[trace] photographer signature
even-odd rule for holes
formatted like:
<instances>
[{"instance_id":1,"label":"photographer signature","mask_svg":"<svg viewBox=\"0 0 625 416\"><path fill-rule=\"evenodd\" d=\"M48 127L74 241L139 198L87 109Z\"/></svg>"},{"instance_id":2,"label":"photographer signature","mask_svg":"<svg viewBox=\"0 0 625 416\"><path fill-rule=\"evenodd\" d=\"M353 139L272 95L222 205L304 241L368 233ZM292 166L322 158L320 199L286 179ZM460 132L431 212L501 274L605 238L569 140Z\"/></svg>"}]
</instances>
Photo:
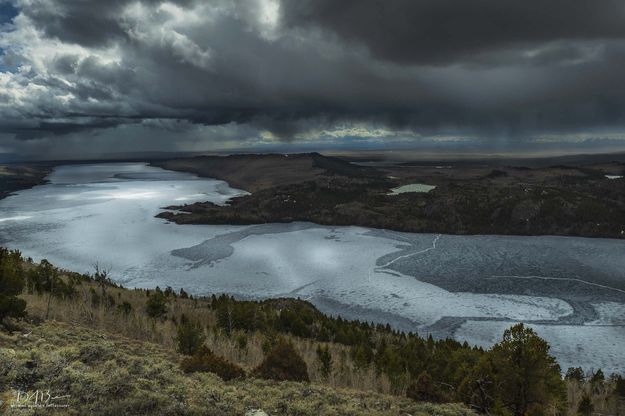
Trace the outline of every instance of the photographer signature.
<instances>
[{"instance_id":1,"label":"photographer signature","mask_svg":"<svg viewBox=\"0 0 625 416\"><path fill-rule=\"evenodd\" d=\"M15 408L69 408L69 404L65 403L63 399L68 399L71 395L59 395L53 396L50 390L20 391L18 389L15 393L15 399L10 405L10 407Z\"/></svg>"}]
</instances>

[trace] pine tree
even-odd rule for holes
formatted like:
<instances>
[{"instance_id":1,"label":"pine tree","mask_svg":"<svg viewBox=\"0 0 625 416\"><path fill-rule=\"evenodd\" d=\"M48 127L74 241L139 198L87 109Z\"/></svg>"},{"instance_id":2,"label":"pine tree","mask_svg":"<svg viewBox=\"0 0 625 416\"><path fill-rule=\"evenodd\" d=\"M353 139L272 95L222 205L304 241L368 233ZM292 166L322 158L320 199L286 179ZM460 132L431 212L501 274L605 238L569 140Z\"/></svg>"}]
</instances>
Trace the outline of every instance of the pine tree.
<instances>
[{"instance_id":1,"label":"pine tree","mask_svg":"<svg viewBox=\"0 0 625 416\"><path fill-rule=\"evenodd\" d=\"M591 384L602 384L605 380L605 376L602 370L600 369L597 370L597 371L593 373L590 380Z\"/></svg>"},{"instance_id":2,"label":"pine tree","mask_svg":"<svg viewBox=\"0 0 625 416\"><path fill-rule=\"evenodd\" d=\"M203 344L205 339L202 328L198 323L190 320L183 314L181 318L181 322L177 329L176 342L178 352L185 355L192 355L198 351Z\"/></svg>"},{"instance_id":3,"label":"pine tree","mask_svg":"<svg viewBox=\"0 0 625 416\"><path fill-rule=\"evenodd\" d=\"M562 400L565 393L565 386L560 375L560 368L553 357L549 355L549 344L538 336L531 328L526 327L521 323L510 328L504 332L503 340L492 348L491 355L494 365L497 370L495 384L498 388L497 395L504 407L508 408L515 416L523 416L533 409L541 409L554 404L558 405Z\"/></svg>"},{"instance_id":4,"label":"pine tree","mask_svg":"<svg viewBox=\"0 0 625 416\"><path fill-rule=\"evenodd\" d=\"M18 251L10 251L0 247L0 323L4 322L5 319L10 317L17 318L25 316L26 301L17 297L24 289L25 283L22 277L21 256Z\"/></svg>"},{"instance_id":5,"label":"pine tree","mask_svg":"<svg viewBox=\"0 0 625 416\"><path fill-rule=\"evenodd\" d=\"M316 351L318 361L319 360L321 372L322 376L327 379L330 375L332 371L332 356L329 350L328 346L323 347L319 345Z\"/></svg>"},{"instance_id":6,"label":"pine tree","mask_svg":"<svg viewBox=\"0 0 625 416\"><path fill-rule=\"evenodd\" d=\"M571 367L570 369L569 367L565 376L565 379L569 380L573 380L582 383L585 380L584 373L581 367Z\"/></svg>"},{"instance_id":7,"label":"pine tree","mask_svg":"<svg viewBox=\"0 0 625 416\"><path fill-rule=\"evenodd\" d=\"M149 316L153 318L160 318L164 316L168 311L167 304L167 300L165 296L159 288L150 294L146 303L146 311Z\"/></svg>"}]
</instances>

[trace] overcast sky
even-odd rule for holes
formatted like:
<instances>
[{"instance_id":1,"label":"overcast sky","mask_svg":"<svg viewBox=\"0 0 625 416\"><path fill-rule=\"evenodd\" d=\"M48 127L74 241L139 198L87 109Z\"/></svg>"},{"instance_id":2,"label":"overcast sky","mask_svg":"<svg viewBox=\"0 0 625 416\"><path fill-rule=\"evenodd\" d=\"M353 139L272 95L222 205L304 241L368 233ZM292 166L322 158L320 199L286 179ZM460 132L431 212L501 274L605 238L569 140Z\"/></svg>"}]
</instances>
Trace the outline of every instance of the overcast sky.
<instances>
[{"instance_id":1,"label":"overcast sky","mask_svg":"<svg viewBox=\"0 0 625 416\"><path fill-rule=\"evenodd\" d=\"M497 152L534 151L601 151L625 147L625 3L621 0L339 0L143 1L121 0L0 0L0 154L22 157L92 157L108 153L144 151L184 151L360 148L469 149Z\"/></svg>"}]
</instances>

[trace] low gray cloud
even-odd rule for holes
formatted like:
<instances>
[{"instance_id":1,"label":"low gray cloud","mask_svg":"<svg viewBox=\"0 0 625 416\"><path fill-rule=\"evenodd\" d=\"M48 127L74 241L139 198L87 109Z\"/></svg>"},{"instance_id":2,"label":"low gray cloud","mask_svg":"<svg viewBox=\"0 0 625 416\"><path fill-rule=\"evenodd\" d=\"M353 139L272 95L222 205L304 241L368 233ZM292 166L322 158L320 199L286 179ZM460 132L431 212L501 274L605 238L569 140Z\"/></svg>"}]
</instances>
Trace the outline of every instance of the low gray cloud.
<instances>
[{"instance_id":1,"label":"low gray cloud","mask_svg":"<svg viewBox=\"0 0 625 416\"><path fill-rule=\"evenodd\" d=\"M579 132L609 131L614 141L625 128L625 8L620 1L558 0L549 2L478 0L469 2L424 0L390 2L309 0L301 2L270 0L230 1L174 1L16 0L0 29L0 149L16 152L48 151L66 140L87 153L93 149L92 141L123 132L124 141L110 139L111 149L206 150L216 147L262 146L273 141L295 144L346 140L358 146L356 139L418 141L428 137L460 136L493 143L494 148L509 143L530 145L542 136L561 136L563 143Z\"/></svg>"}]
</instances>

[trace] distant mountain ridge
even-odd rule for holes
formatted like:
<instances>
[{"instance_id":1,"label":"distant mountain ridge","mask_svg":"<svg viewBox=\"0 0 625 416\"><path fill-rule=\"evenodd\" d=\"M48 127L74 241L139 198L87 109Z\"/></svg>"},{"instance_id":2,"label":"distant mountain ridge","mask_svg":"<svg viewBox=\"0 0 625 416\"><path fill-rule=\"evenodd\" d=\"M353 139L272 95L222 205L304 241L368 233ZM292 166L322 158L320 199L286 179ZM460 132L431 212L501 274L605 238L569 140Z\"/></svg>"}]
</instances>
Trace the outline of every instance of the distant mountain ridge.
<instances>
[{"instance_id":1,"label":"distant mountain ridge","mask_svg":"<svg viewBox=\"0 0 625 416\"><path fill-rule=\"evenodd\" d=\"M356 165L335 157L325 156L314 152L312 153L282 154L240 154L225 156L200 156L188 158L180 158L151 162L151 165L169 170L190 172L202 177L207 177L224 180L234 187L253 192L268 188L313 180L322 175L333 175L353 177L370 177L379 174L375 169Z\"/></svg>"}]
</instances>

